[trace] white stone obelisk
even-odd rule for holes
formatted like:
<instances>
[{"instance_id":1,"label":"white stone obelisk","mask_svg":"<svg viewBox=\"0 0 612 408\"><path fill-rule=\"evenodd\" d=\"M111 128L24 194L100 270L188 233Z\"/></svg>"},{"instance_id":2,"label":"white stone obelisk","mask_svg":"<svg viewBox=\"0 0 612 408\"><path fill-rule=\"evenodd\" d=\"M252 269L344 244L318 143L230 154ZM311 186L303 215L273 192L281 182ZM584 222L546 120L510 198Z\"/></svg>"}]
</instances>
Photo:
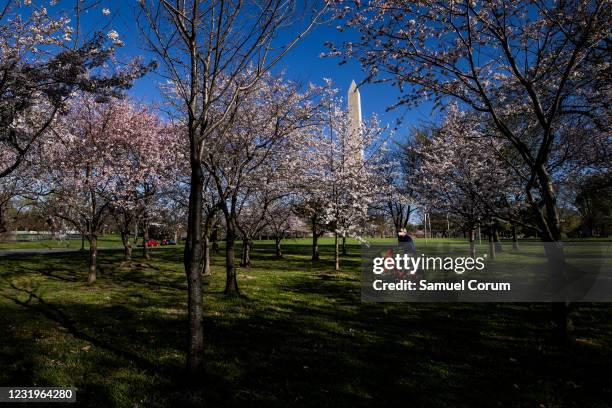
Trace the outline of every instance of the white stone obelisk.
<instances>
[{"instance_id":1,"label":"white stone obelisk","mask_svg":"<svg viewBox=\"0 0 612 408\"><path fill-rule=\"evenodd\" d=\"M348 102L349 124L349 133L351 137L358 135L360 126L362 122L361 105L360 93L354 80L353 80L350 85L348 93Z\"/></svg>"},{"instance_id":2,"label":"white stone obelisk","mask_svg":"<svg viewBox=\"0 0 612 408\"><path fill-rule=\"evenodd\" d=\"M358 148L360 149L360 157L355 158L362 161L365 153L361 149L362 144L360 140L361 136L360 129L362 123L361 102L360 93L354 80L353 80L350 85L348 92L348 133L349 131L348 139L351 149Z\"/></svg>"}]
</instances>

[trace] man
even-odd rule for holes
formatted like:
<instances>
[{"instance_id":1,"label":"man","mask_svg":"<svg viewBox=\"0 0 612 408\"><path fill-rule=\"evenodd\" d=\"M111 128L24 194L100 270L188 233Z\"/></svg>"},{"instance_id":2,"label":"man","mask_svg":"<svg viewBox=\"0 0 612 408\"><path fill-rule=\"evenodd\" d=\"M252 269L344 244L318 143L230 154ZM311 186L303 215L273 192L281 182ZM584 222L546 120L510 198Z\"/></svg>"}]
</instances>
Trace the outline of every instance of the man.
<instances>
[{"instance_id":1,"label":"man","mask_svg":"<svg viewBox=\"0 0 612 408\"><path fill-rule=\"evenodd\" d=\"M411 237L405 228L402 228L398 234L398 253L402 255L409 253L416 258L417 254L415 245ZM399 280L404 278L409 272L407 271L400 271L402 272L395 271L395 278Z\"/></svg>"},{"instance_id":2,"label":"man","mask_svg":"<svg viewBox=\"0 0 612 408\"><path fill-rule=\"evenodd\" d=\"M417 257L416 248L414 242L406 229L407 228L403 228L399 231L398 236L398 242L401 249L409 251L412 255L413 257Z\"/></svg>"}]
</instances>

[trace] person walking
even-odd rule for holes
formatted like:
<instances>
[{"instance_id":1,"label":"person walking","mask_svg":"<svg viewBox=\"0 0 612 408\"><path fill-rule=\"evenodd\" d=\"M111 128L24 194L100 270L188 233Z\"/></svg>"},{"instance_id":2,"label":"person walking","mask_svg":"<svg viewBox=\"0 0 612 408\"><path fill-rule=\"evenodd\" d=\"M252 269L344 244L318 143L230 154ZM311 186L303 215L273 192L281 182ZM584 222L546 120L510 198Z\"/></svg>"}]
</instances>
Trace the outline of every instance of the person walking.
<instances>
[{"instance_id":1,"label":"person walking","mask_svg":"<svg viewBox=\"0 0 612 408\"><path fill-rule=\"evenodd\" d=\"M400 248L406 251L411 253L413 257L416 257L417 255L416 247L412 238L409 234L406 228L402 228L398 234L398 241Z\"/></svg>"}]
</instances>

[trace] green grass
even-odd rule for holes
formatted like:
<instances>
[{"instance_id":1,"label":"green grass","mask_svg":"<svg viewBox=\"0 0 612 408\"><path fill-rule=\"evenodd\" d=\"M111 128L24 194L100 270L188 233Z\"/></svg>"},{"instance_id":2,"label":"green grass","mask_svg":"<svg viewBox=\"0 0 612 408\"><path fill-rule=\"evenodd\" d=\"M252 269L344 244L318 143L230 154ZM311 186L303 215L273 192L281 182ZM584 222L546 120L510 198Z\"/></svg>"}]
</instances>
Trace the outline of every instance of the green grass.
<instances>
[{"instance_id":1,"label":"green grass","mask_svg":"<svg viewBox=\"0 0 612 408\"><path fill-rule=\"evenodd\" d=\"M154 250L154 259L149 262L136 258L130 267L121 263L121 251L101 251L99 281L92 287L86 286L86 253L0 257L0 327L4 328L0 348L0 385L77 386L78 406L104 407L257 406L276 407L299 406L326 407L384 406L437 407L509 406L526 407L609 407L612 395L608 372L611 363L612 309L605 304L581 304L573 313L576 341L562 349L549 343L549 306L541 304L365 304L360 302L359 247L352 242L341 273L333 272L331 239L322 240L322 261L314 266L309 260L308 240L287 241L284 260L274 260L272 243L256 242L251 269L240 268L238 278L243 297L223 296L224 278L222 255L213 257L213 276L205 279L206 371L199 377L186 376L183 369L187 339L186 308L186 280L181 266L182 254L179 249Z\"/></svg>"},{"instance_id":2,"label":"green grass","mask_svg":"<svg viewBox=\"0 0 612 408\"><path fill-rule=\"evenodd\" d=\"M22 242L12 242L0 241L0 250L19 249L69 248L79 249L81 246L81 240L67 240L63 241L53 240L40 240L42 241ZM98 246L104 248L119 248L123 246L119 235L101 235L98 239ZM451 243L464 243L467 241L462 238L435 238L433 239L415 238L415 242L419 247L430 243L434 244ZM367 240L373 244L395 242L396 238L388 238L372 237ZM294 245L310 245L312 238L286 240L288 243ZM610 242L609 238L585 238L570 240L578 242ZM319 238L319 244L323 246L333 245L334 241L332 237ZM346 242L350 245L359 245L358 241L352 238L347 238ZM263 240L259 242L265 245L275 243L271 240ZM540 242L536 239L529 239L524 242ZM482 244L484 249L487 240L483 238ZM85 247L89 249L89 244L85 240ZM140 238L137 245L141 245L142 241ZM503 242L509 243L507 240Z\"/></svg>"}]
</instances>

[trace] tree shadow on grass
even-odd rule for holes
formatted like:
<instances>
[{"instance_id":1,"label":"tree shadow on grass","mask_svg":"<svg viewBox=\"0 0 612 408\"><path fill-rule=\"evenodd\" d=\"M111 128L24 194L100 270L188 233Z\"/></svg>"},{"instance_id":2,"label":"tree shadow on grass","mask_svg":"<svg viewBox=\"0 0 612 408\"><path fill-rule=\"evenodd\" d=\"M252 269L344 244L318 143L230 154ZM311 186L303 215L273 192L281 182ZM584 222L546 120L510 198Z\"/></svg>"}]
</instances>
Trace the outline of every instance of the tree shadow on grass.
<instances>
[{"instance_id":1,"label":"tree shadow on grass","mask_svg":"<svg viewBox=\"0 0 612 408\"><path fill-rule=\"evenodd\" d=\"M292 367L299 377L315 379L314 391L298 391L301 396L317 394L315 400L326 398L340 405L348 405L347 400L362 405L372 401L389 403L401 401L402 395L410 395L411 406L480 406L484 400L494 405L531 406L535 404L570 406L589 400L595 406L604 406L612 392L598 373L612 360L609 353L602 359L603 348L578 344L568 349L551 347L548 341L549 306L542 304L361 304L358 280L345 273L333 273L299 274L272 281L276 293L288 292L289 296L274 297L276 303L272 306L251 298L247 334L244 327L232 327L232 334L248 336L252 354L282 360L275 365ZM267 366L261 367L256 360L254 365L260 368L254 378L266 378ZM282 349L266 347L255 350L263 344L278 344ZM302 370L294 360L300 358L307 362ZM265 266L272 271L279 268L271 262ZM252 389L267 388L266 384L259 384ZM320 358L313 358L314 353L321 354ZM362 367L362 372L356 372L356 367Z\"/></svg>"},{"instance_id":2,"label":"tree shadow on grass","mask_svg":"<svg viewBox=\"0 0 612 408\"><path fill-rule=\"evenodd\" d=\"M100 407L133 405L129 389L139 391L138 398L151 398L149 402L162 398L165 392L181 389L184 377L183 367L173 360L162 362L156 356L157 350L184 350L184 322L174 321L154 316L144 318L121 306L102 307L86 304L67 304L60 306L46 301L34 291L11 285L16 296L1 295L6 299L30 312L29 322L23 321L19 322L20 327L33 326L32 314L44 317L48 323L40 324L40 317L35 326L45 326L46 332L58 330L70 336L57 345L61 347L68 346L77 351L66 351L69 360L72 352L83 353L84 357L78 362L78 368L83 370L81 378L74 383L62 384L37 384L60 386L78 386L77 397L80 406L93 406ZM34 378L45 378L43 373L51 368L40 364L46 353L57 355L56 349L46 351L33 341L30 345L20 344L12 350L24 350L12 356L24 362L20 366L28 366L28 370L16 371L17 377L11 380L12 385L34 386ZM109 382L110 378L117 376L120 372L125 372L129 379L123 390L117 388L118 383ZM25 364L35 358L37 363ZM79 379L77 375L71 378Z\"/></svg>"},{"instance_id":3,"label":"tree shadow on grass","mask_svg":"<svg viewBox=\"0 0 612 408\"><path fill-rule=\"evenodd\" d=\"M388 321L377 321L360 311L342 310L331 310L306 304L283 304L284 313L256 301L249 301L252 309L247 321L221 319L207 320L207 327L211 328L208 344L223 345L221 349L215 349L215 363L219 365L218 369L237 373L235 381L243 393L233 395L234 402L245 401L249 398L275 406L290 403L301 406L349 406L384 405L388 403L406 401L403 397L410 395L411 406L424 406L442 396L452 394L443 378L434 376L433 352L429 351L430 342L437 337L424 332L417 333L399 324L390 325ZM235 352L243 343L248 338L248 350L236 356ZM428 375L432 377L421 383L410 381ZM477 348L479 338L472 336L471 344ZM432 393L419 393L420 387L429 389Z\"/></svg>"},{"instance_id":4,"label":"tree shadow on grass","mask_svg":"<svg viewBox=\"0 0 612 408\"><path fill-rule=\"evenodd\" d=\"M105 275L111 281L119 283L132 283L166 289L173 290L185 291L187 288L186 280L180 275L174 275L168 276L167 274L159 273L155 277L155 273L151 274L145 273L145 269L135 267L132 269L125 269L109 268Z\"/></svg>"},{"instance_id":5,"label":"tree shadow on grass","mask_svg":"<svg viewBox=\"0 0 612 408\"><path fill-rule=\"evenodd\" d=\"M33 383L35 364L33 360L35 345L34 343L35 339L33 334L24 331L19 324L25 318L27 314L16 310L10 310L2 309L0 315L0 327L2 327L2 338L0 342L0 386L13 386L31 384Z\"/></svg>"},{"instance_id":6,"label":"tree shadow on grass","mask_svg":"<svg viewBox=\"0 0 612 408\"><path fill-rule=\"evenodd\" d=\"M19 360L19 367L15 368L12 385L34 385L34 378L46 378L44 373L49 367L41 366L41 358L49 353L55 360L59 352L56 347L68 347L86 355L76 364L81 374L69 373L70 377L77 381L65 384L37 384L59 386L77 386L79 405L100 407L119 406L132 406L136 403L142 406L201 406L204 400L221 401L231 393L233 384L212 369L197 375L191 375L184 370L184 351L187 347L187 321L182 315L177 318L151 313L140 313L132 307L114 304L109 306L81 303L65 303L59 304L48 302L34 290L11 285L14 295L0 293L2 297L19 307L26 318L12 323L23 328L42 327L41 332L47 336L52 332L64 333L67 337L58 339L56 335L52 335L56 342L51 351L37 345L35 338L30 345L18 344L19 340L2 339L15 344L5 353L0 353L0 361L12 358ZM116 389L122 383L121 376L126 376L127 383ZM152 301L148 306L161 305L156 301ZM24 350L20 354L14 350Z\"/></svg>"},{"instance_id":7,"label":"tree shadow on grass","mask_svg":"<svg viewBox=\"0 0 612 408\"><path fill-rule=\"evenodd\" d=\"M154 371L160 369L156 365L136 354L111 342L106 341L96 336L88 334L85 330L81 329L81 324L68 315L60 308L47 302L33 291L17 287L12 283L9 285L18 292L28 295L27 300L23 301L17 298L4 295L2 296L22 307L28 308L41 314L47 318L57 323L67 330L73 337L83 340L103 349L107 350L122 358L134 362L144 369ZM126 317L128 313L123 311L124 317L118 311L119 307L115 307L113 311L113 315L121 319Z\"/></svg>"}]
</instances>

